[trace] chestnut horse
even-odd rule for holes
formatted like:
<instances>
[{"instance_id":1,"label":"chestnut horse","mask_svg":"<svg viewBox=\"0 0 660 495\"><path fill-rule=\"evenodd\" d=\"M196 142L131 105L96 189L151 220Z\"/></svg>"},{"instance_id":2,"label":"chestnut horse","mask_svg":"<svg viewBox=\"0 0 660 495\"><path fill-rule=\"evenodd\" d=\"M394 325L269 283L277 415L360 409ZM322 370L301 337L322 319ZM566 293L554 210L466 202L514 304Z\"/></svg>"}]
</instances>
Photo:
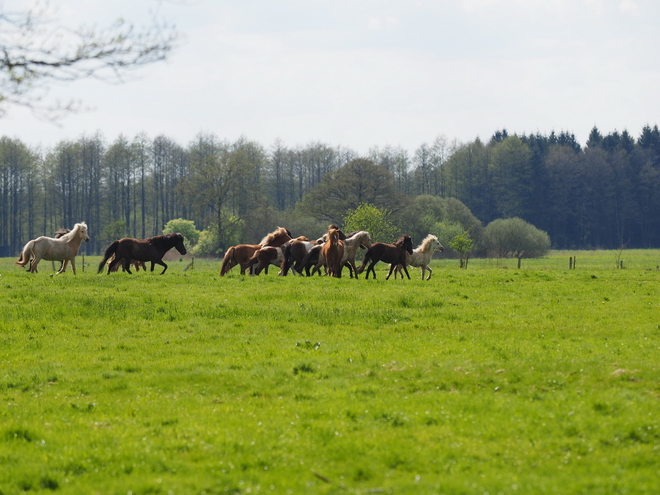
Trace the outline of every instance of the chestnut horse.
<instances>
[{"instance_id":1,"label":"chestnut horse","mask_svg":"<svg viewBox=\"0 0 660 495\"><path fill-rule=\"evenodd\" d=\"M185 255L187 251L184 245L184 237L179 233L170 233L170 234L151 237L145 240L129 238L125 238L115 241L106 249L103 260L99 263L98 273L102 272L108 259L114 255L115 259L108 265L108 274L113 271L114 267L119 263L123 263L124 270L131 275L130 265L132 260L147 262L151 262L151 272L156 264L163 266L164 268L160 275L164 274L168 267L162 260L163 256L173 247L182 255Z\"/></svg>"},{"instance_id":2,"label":"chestnut horse","mask_svg":"<svg viewBox=\"0 0 660 495\"><path fill-rule=\"evenodd\" d=\"M344 241L340 240L340 233L339 229L330 229L327 234L327 239L321 250L321 254L325 259L328 275L338 278L340 278L343 264L342 259L344 255Z\"/></svg>"},{"instance_id":3,"label":"chestnut horse","mask_svg":"<svg viewBox=\"0 0 660 495\"><path fill-rule=\"evenodd\" d=\"M390 277L396 265L402 265L404 271L410 280L410 276L406 266L406 253L412 254L413 250L412 240L409 235L404 235L393 244L380 243L380 242L375 243L367 251L361 265L356 271L361 274L369 263L365 279L369 278L369 272L373 273L374 280L376 277L374 266L380 261L391 264L386 280Z\"/></svg>"},{"instance_id":4,"label":"chestnut horse","mask_svg":"<svg viewBox=\"0 0 660 495\"><path fill-rule=\"evenodd\" d=\"M355 258L359 247L367 249L372 246L370 235L367 231L357 231L349 234L344 241L344 254L342 258L342 267L344 266L348 267L351 278L353 278L353 274L357 279L357 270L355 264ZM320 271L320 267L325 264L325 259L321 253L318 257L316 264L312 270L312 276L316 271Z\"/></svg>"},{"instance_id":5,"label":"chestnut horse","mask_svg":"<svg viewBox=\"0 0 660 495\"><path fill-rule=\"evenodd\" d=\"M87 225L83 222L75 224L72 230L62 235L58 238L52 238L44 236L29 241L24 247L19 258L16 262L19 266L24 266L30 263L29 272L33 273L37 273L37 266L41 259L53 261L63 261L62 265L57 274L63 273L70 261L74 275L76 274L75 259L78 253L82 241L89 241Z\"/></svg>"},{"instance_id":6,"label":"chestnut horse","mask_svg":"<svg viewBox=\"0 0 660 495\"><path fill-rule=\"evenodd\" d=\"M235 265L240 265L241 274L244 275L246 270L250 266L249 261L256 251L262 247L267 246L279 247L292 239L291 232L287 229L279 226L277 229L264 237L258 245L241 244L230 247L225 254L221 266L220 276L223 276L231 270Z\"/></svg>"}]
</instances>

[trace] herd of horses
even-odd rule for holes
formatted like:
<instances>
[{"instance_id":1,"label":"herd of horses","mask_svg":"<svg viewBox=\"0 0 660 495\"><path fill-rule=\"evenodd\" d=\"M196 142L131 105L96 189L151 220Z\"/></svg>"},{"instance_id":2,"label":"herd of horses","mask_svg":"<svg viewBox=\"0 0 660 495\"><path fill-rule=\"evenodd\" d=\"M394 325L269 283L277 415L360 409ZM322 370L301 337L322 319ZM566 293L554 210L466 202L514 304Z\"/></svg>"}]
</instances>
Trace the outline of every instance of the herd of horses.
<instances>
[{"instance_id":1,"label":"herd of horses","mask_svg":"<svg viewBox=\"0 0 660 495\"><path fill-rule=\"evenodd\" d=\"M313 241L303 236L294 238L288 229L279 227L267 235L257 244L240 244L227 249L221 264L220 277L225 275L233 268L239 265L241 274L259 275L263 270L267 275L270 264L279 267L279 275L294 274L312 276L323 271L330 276L340 278L344 267L348 268L351 279L366 271L365 279L369 278L370 273L376 278L375 266L380 262L389 263L389 272L385 279L405 273L409 280L408 266L420 267L422 279L430 280L432 273L430 263L434 252L444 250L436 236L429 234L415 250L411 237L405 234L393 244L378 242L372 243L368 231L357 231L345 235L336 225L330 225L327 232L320 238ZM98 268L98 274L106 268L108 274L121 267L131 275L131 265L137 270L141 268L146 271L146 263L151 263L151 272L156 264L163 267L162 274L169 268L163 261L164 254L174 247L182 256L187 253L182 235L177 232L143 239L125 238L114 241L106 250ZM74 229L60 229L53 238L44 236L27 242L16 263L24 267L28 265L28 272L36 273L38 263L43 260L63 262L57 274L64 272L69 262L75 275L75 258L83 241L89 241L88 226L83 222L75 224ZM360 248L366 250L361 265L356 267L356 256Z\"/></svg>"},{"instance_id":2,"label":"herd of horses","mask_svg":"<svg viewBox=\"0 0 660 495\"><path fill-rule=\"evenodd\" d=\"M422 279L430 280L432 271L429 265L435 251L443 251L444 248L435 235L429 234L417 248L413 249L413 243L410 236L404 235L393 244L378 242L372 243L368 231L358 231L346 234L334 225L330 225L326 234L314 241L302 236L294 239L288 229L280 227L263 238L259 244L241 244L228 248L221 265L220 276L225 276L234 266L239 266L241 274L259 275L264 270L266 274L270 265L278 266L280 275L294 274L312 276L324 269L327 275L340 278L344 267L348 268L351 279L366 271L365 279L369 279L370 272L376 279L375 265L380 262L388 263L390 267L386 280L394 273L394 279L402 271L410 279L407 266L421 267L422 271ZM356 257L359 248L366 249L361 266L356 266Z\"/></svg>"}]
</instances>

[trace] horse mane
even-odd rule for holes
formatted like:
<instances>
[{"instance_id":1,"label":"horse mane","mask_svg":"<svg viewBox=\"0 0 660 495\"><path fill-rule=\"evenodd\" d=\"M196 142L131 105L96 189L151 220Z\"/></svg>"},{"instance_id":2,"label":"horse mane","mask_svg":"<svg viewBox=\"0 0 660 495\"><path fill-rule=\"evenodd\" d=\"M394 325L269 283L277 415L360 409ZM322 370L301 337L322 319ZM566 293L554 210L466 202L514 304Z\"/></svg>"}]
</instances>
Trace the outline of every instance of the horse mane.
<instances>
[{"instance_id":1,"label":"horse mane","mask_svg":"<svg viewBox=\"0 0 660 495\"><path fill-rule=\"evenodd\" d=\"M410 238L407 234L405 234L395 242L394 245L398 247L403 247L407 239L411 239Z\"/></svg>"},{"instance_id":2,"label":"horse mane","mask_svg":"<svg viewBox=\"0 0 660 495\"><path fill-rule=\"evenodd\" d=\"M259 245L264 246L269 243L274 239L279 236L287 235L292 238L291 232L287 228L281 227L277 227L274 231L266 235L259 243Z\"/></svg>"},{"instance_id":3,"label":"horse mane","mask_svg":"<svg viewBox=\"0 0 660 495\"><path fill-rule=\"evenodd\" d=\"M85 222L79 222L81 223L76 223L73 228L68 232L60 236L59 239L66 241L75 237L78 235L81 229L87 229L87 226Z\"/></svg>"},{"instance_id":4,"label":"horse mane","mask_svg":"<svg viewBox=\"0 0 660 495\"><path fill-rule=\"evenodd\" d=\"M161 246L165 247L169 240L176 236L181 234L171 233L170 234L162 235L155 236L147 238L146 240L149 244L160 247Z\"/></svg>"},{"instance_id":5,"label":"horse mane","mask_svg":"<svg viewBox=\"0 0 660 495\"><path fill-rule=\"evenodd\" d=\"M424 239L420 245L418 249L422 251L426 251L429 247L430 244L434 241L438 241L437 236L436 236L432 234L428 234Z\"/></svg>"}]
</instances>

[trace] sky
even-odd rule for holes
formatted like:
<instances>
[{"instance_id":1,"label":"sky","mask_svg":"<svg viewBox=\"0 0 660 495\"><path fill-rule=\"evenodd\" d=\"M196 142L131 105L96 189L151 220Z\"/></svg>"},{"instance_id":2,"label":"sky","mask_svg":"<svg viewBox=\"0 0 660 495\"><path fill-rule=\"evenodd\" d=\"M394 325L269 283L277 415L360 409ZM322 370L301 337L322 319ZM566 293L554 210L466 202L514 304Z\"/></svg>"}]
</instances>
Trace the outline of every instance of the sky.
<instances>
[{"instance_id":1,"label":"sky","mask_svg":"<svg viewBox=\"0 0 660 495\"><path fill-rule=\"evenodd\" d=\"M131 138L142 132L152 138L162 134L185 146L200 133L212 133L222 140L233 141L243 137L269 148L278 140L290 148L315 142L350 148L362 155L375 147L396 146L412 152L439 137L460 141L488 140L496 130L505 129L511 134L572 132L582 145L595 125L603 133L626 130L637 138L645 125L660 124L660 3L656 0L123 0L50 0L50 8L64 24L107 26L119 17L142 26L153 12L174 25L183 38L168 60L130 73L125 83L118 85L92 79L50 86L50 100L79 100L86 109L53 125L23 108L12 107L0 121L0 134L45 147L100 132L109 143L121 135ZM0 9L26 8L27 0L0 0Z\"/></svg>"}]
</instances>

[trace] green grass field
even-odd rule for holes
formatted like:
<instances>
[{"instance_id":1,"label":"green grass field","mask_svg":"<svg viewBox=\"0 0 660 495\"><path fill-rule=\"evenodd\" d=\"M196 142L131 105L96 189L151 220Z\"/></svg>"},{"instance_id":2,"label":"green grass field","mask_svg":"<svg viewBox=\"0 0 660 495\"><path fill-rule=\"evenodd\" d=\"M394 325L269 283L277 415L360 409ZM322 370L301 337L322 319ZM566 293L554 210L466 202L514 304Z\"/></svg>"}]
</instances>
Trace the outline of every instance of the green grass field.
<instances>
[{"instance_id":1,"label":"green grass field","mask_svg":"<svg viewBox=\"0 0 660 495\"><path fill-rule=\"evenodd\" d=\"M96 275L97 256L88 258L85 269L53 277L49 262L41 262L39 274L27 274L10 259L0 259L0 493L133 494L313 493L470 494L648 494L660 492L660 251L623 251L624 269L614 269L616 252L554 252L545 259L525 260L519 271L514 260L471 260L468 270L459 270L457 260L435 260L432 281L421 281L418 268L411 271L412 280L386 280L382 263L376 281L275 276L241 277L237 269L220 279L218 261L195 260L193 269L183 271L188 261L174 261L164 276L149 273ZM577 270L568 270L568 255L577 255Z\"/></svg>"}]
</instances>

